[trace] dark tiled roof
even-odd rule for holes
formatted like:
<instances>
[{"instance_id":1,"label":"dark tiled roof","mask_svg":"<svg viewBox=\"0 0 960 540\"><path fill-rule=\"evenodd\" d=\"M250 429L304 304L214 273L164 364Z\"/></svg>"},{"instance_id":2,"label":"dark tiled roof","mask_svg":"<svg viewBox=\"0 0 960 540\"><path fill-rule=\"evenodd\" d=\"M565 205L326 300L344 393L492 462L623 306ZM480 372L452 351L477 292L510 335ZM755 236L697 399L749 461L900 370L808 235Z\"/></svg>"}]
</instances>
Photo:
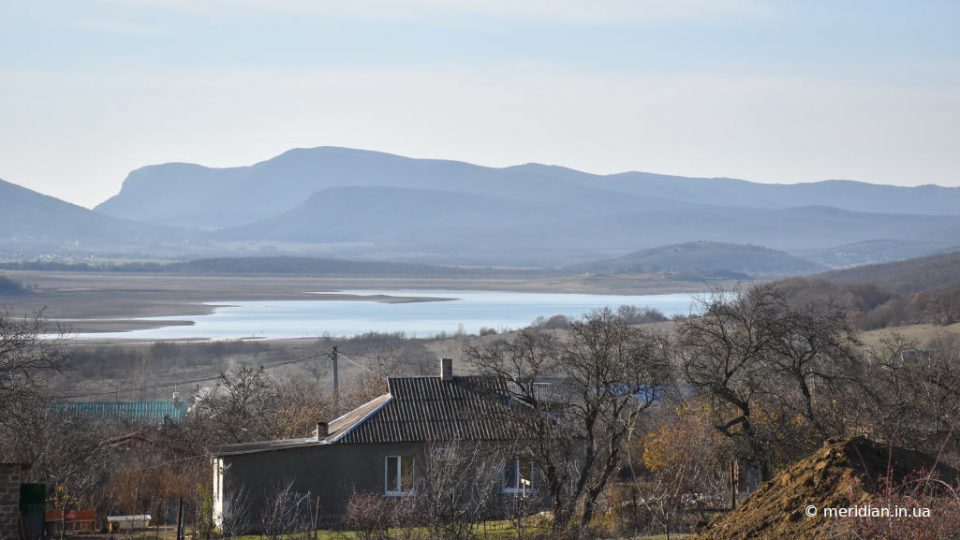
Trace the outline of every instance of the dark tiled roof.
<instances>
[{"instance_id":1,"label":"dark tiled roof","mask_svg":"<svg viewBox=\"0 0 960 540\"><path fill-rule=\"evenodd\" d=\"M327 438L319 440L314 437L236 444L212 448L212 454L219 456L254 453L332 444L361 444L463 440L509 440L517 438L517 432L507 420L508 407L522 406L511 399L504 380L495 377L465 376L442 382L439 377L405 377L388 379L389 393L368 402L329 423Z\"/></svg>"},{"instance_id":2,"label":"dark tiled roof","mask_svg":"<svg viewBox=\"0 0 960 540\"><path fill-rule=\"evenodd\" d=\"M448 440L506 440L515 438L515 433L504 420L510 400L503 380L492 377L468 376L455 378L450 381L443 381L438 377L406 377L389 379L390 399L381 407L336 438L333 442L346 444L443 441Z\"/></svg>"},{"instance_id":3,"label":"dark tiled roof","mask_svg":"<svg viewBox=\"0 0 960 540\"><path fill-rule=\"evenodd\" d=\"M213 455L218 456L254 453L310 446L322 446L334 441L337 437L364 420L368 416L390 400L390 394L385 394L374 399L330 422L328 428L328 436L324 439L319 440L315 437L263 441L216 446L210 449Z\"/></svg>"}]
</instances>

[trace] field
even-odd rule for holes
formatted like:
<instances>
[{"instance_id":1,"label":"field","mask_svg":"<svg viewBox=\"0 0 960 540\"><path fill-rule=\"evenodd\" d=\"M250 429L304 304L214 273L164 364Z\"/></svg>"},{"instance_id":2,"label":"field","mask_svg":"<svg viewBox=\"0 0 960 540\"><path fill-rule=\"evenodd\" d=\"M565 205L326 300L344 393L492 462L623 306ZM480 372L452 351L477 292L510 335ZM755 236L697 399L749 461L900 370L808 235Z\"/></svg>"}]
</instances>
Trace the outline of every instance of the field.
<instances>
[{"instance_id":1,"label":"field","mask_svg":"<svg viewBox=\"0 0 960 540\"><path fill-rule=\"evenodd\" d=\"M918 324L892 327L868 331L861 334L861 339L865 345L870 346L878 345L885 339L894 335L898 335L911 340L915 340L922 343L945 333L960 334L960 322L955 324L942 326L930 324Z\"/></svg>"}]
</instances>

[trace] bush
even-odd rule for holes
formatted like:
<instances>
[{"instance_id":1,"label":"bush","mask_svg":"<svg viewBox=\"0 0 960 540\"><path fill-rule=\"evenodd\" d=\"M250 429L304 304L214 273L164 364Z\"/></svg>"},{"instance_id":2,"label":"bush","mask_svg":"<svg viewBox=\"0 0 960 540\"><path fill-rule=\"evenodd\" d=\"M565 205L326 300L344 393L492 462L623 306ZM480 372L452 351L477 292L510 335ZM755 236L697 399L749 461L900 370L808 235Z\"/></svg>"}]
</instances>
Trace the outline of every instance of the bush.
<instances>
[{"instance_id":1,"label":"bush","mask_svg":"<svg viewBox=\"0 0 960 540\"><path fill-rule=\"evenodd\" d=\"M531 327L544 330L550 330L569 329L571 321L569 317L557 314L549 318L538 317L531 323Z\"/></svg>"},{"instance_id":2,"label":"bush","mask_svg":"<svg viewBox=\"0 0 960 540\"><path fill-rule=\"evenodd\" d=\"M621 305L617 310L617 315L621 318L628 324L645 324L663 322L669 320L664 314L655 308L645 307L640 307L629 305Z\"/></svg>"},{"instance_id":3,"label":"bush","mask_svg":"<svg viewBox=\"0 0 960 540\"><path fill-rule=\"evenodd\" d=\"M911 478L907 478L899 485L887 485L866 501L851 506L894 510L899 508L905 511L907 517L858 517L838 521L841 537L867 538L883 540L893 540L897 539L936 540L946 538L956 538L960 529L960 485L948 483L918 470Z\"/></svg>"},{"instance_id":4,"label":"bush","mask_svg":"<svg viewBox=\"0 0 960 540\"><path fill-rule=\"evenodd\" d=\"M354 493L348 502L343 520L343 527L352 532L355 538L359 540L384 540L390 538L389 529L393 521L393 514L384 497L371 493Z\"/></svg>"}]
</instances>

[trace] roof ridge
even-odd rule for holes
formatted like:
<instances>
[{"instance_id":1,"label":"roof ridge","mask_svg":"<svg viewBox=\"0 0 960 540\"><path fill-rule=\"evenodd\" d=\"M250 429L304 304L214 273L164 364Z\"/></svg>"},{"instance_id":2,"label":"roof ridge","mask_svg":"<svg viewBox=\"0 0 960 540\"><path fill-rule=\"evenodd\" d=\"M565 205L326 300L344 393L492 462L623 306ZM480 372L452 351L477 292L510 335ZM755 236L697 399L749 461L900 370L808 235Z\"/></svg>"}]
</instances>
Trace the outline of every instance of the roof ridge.
<instances>
[{"instance_id":1,"label":"roof ridge","mask_svg":"<svg viewBox=\"0 0 960 540\"><path fill-rule=\"evenodd\" d=\"M352 409L329 421L328 424L332 424L348 416L355 411L377 400L392 395L388 392L387 392L369 400L358 406Z\"/></svg>"},{"instance_id":2,"label":"roof ridge","mask_svg":"<svg viewBox=\"0 0 960 540\"><path fill-rule=\"evenodd\" d=\"M362 418L333 437L329 444L333 444L336 443L362 425L373 416L377 414L389 403L393 400L392 394L388 393L374 399L380 399L385 397L386 399L365 415ZM371 400L368 404L376 400Z\"/></svg>"}]
</instances>

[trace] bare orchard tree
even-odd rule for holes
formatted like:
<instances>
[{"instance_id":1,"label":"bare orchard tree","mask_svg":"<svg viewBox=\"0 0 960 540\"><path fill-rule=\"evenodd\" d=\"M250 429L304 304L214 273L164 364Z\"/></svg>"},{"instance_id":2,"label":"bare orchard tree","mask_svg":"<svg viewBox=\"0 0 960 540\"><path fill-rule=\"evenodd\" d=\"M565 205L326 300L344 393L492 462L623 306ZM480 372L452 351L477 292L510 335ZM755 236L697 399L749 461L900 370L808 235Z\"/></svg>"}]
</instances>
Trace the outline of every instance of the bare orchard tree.
<instances>
[{"instance_id":1,"label":"bare orchard tree","mask_svg":"<svg viewBox=\"0 0 960 540\"><path fill-rule=\"evenodd\" d=\"M223 513L221 517L220 531L224 538L240 537L251 528L250 517L250 502L248 497L246 488L243 487L237 490L234 490L230 500L224 502Z\"/></svg>"},{"instance_id":2,"label":"bare orchard tree","mask_svg":"<svg viewBox=\"0 0 960 540\"><path fill-rule=\"evenodd\" d=\"M752 295L737 290L731 299L720 292L701 300L701 315L683 320L677 328L678 342L676 347L687 382L711 401L711 409L717 415L716 426L722 433L745 444L749 457L759 464L762 480L768 480L771 475L771 459L767 447L772 437L757 419L760 400L768 393L777 391L771 386L766 363L776 336L768 322L776 309L775 297L764 293Z\"/></svg>"},{"instance_id":3,"label":"bare orchard tree","mask_svg":"<svg viewBox=\"0 0 960 540\"><path fill-rule=\"evenodd\" d=\"M634 441L627 447L630 454L629 469L632 480L629 504L623 508L632 510L635 526L641 526L639 508L643 507L663 534L668 538L683 527L692 524L681 522L695 515L703 522L707 522L704 504L716 505L729 487L726 470L730 460L727 454L729 441L712 426L705 407L696 401L689 401L674 408L662 418L655 429Z\"/></svg>"},{"instance_id":4,"label":"bare orchard tree","mask_svg":"<svg viewBox=\"0 0 960 540\"><path fill-rule=\"evenodd\" d=\"M931 421L937 423L936 429L942 433L947 432L960 433L960 418L957 413L960 409L960 337L956 334L940 334L926 345L926 353L921 358L921 366L919 371L926 385L930 387L931 400L928 404L927 416Z\"/></svg>"},{"instance_id":5,"label":"bare orchard tree","mask_svg":"<svg viewBox=\"0 0 960 540\"><path fill-rule=\"evenodd\" d=\"M587 528L593 519L598 499L620 463L624 442L641 413L653 403L661 386L669 380L669 367L663 342L659 337L629 325L610 309L593 312L570 324L569 330L561 339L532 329L523 331L514 339L470 350L473 360L487 373L505 379L511 392L525 406L512 408L509 420L517 425L524 448L532 457L539 479L551 502L554 529L567 529L575 522Z\"/></svg>"},{"instance_id":6,"label":"bare orchard tree","mask_svg":"<svg viewBox=\"0 0 960 540\"><path fill-rule=\"evenodd\" d=\"M812 450L825 438L845 435L854 429L844 411L836 405L847 401L863 375L857 351L858 342L842 308L828 303L798 305L789 301L784 293L774 285L760 285L748 291L739 290L729 294L716 293L702 301L702 313L678 324L676 350L687 382L702 396L710 401L717 429L741 445L746 458L758 465L763 480L770 479L772 465L777 459Z\"/></svg>"},{"instance_id":7,"label":"bare orchard tree","mask_svg":"<svg viewBox=\"0 0 960 540\"><path fill-rule=\"evenodd\" d=\"M506 458L515 454L511 447L504 449L456 441L428 445L421 461L417 466L411 510L411 522L427 530L430 538L460 540L475 537L478 524L496 510L496 499L500 490Z\"/></svg>"},{"instance_id":8,"label":"bare orchard tree","mask_svg":"<svg viewBox=\"0 0 960 540\"><path fill-rule=\"evenodd\" d=\"M382 494L365 492L361 493L354 492L347 504L342 522L345 531L338 536L346 540L388 540L390 536L390 528L396 525L395 515L389 501Z\"/></svg>"},{"instance_id":9,"label":"bare orchard tree","mask_svg":"<svg viewBox=\"0 0 960 540\"><path fill-rule=\"evenodd\" d=\"M38 402L38 398L44 385L43 374L60 370L65 364L65 358L61 352L60 341L56 339L46 339L42 336L46 333L46 321L39 312L32 317L18 318L7 312L0 312L0 430L22 414L28 414L30 408Z\"/></svg>"},{"instance_id":10,"label":"bare orchard tree","mask_svg":"<svg viewBox=\"0 0 960 540\"><path fill-rule=\"evenodd\" d=\"M957 420L960 409L960 378L957 374L960 366L960 340L954 337L942 336L935 339L926 347L897 335L891 335L870 349L865 362L865 376L861 386L857 410L863 430L875 437L896 445L938 453L943 440L952 440L960 426Z\"/></svg>"},{"instance_id":11,"label":"bare orchard tree","mask_svg":"<svg viewBox=\"0 0 960 540\"><path fill-rule=\"evenodd\" d=\"M280 406L280 398L276 382L261 368L242 366L231 371L222 373L211 390L197 399L194 413L196 417L210 421L205 422L208 437L212 443L237 443L278 438L283 430L273 421Z\"/></svg>"},{"instance_id":12,"label":"bare orchard tree","mask_svg":"<svg viewBox=\"0 0 960 540\"><path fill-rule=\"evenodd\" d=\"M804 419L804 429L797 432L803 440L795 441L800 449L812 449L828 438L842 436L852 431L842 410L834 405L845 401L861 376L860 344L847 316L845 309L831 301L800 304L788 302L785 296L777 289L769 288L775 308L768 322L773 338L770 344L769 365L771 380L781 383L783 391L776 394L775 409L781 411L784 418L799 417ZM753 294L764 295L768 286L760 286Z\"/></svg>"},{"instance_id":13,"label":"bare orchard tree","mask_svg":"<svg viewBox=\"0 0 960 540\"><path fill-rule=\"evenodd\" d=\"M47 484L55 496L54 502L57 509L73 510L83 507L97 506L107 499L103 489L118 461L118 457L112 449L103 444L104 440L119 433L125 427L116 421L68 411L44 405L13 431L11 437L0 440L0 446L24 460L32 463L29 475L31 481Z\"/></svg>"},{"instance_id":14,"label":"bare orchard tree","mask_svg":"<svg viewBox=\"0 0 960 540\"><path fill-rule=\"evenodd\" d=\"M312 523L313 498L307 493L299 493L293 490L294 480L278 481L267 493L263 505L260 509L260 526L264 536L271 540L277 540L293 533L308 531Z\"/></svg>"}]
</instances>

